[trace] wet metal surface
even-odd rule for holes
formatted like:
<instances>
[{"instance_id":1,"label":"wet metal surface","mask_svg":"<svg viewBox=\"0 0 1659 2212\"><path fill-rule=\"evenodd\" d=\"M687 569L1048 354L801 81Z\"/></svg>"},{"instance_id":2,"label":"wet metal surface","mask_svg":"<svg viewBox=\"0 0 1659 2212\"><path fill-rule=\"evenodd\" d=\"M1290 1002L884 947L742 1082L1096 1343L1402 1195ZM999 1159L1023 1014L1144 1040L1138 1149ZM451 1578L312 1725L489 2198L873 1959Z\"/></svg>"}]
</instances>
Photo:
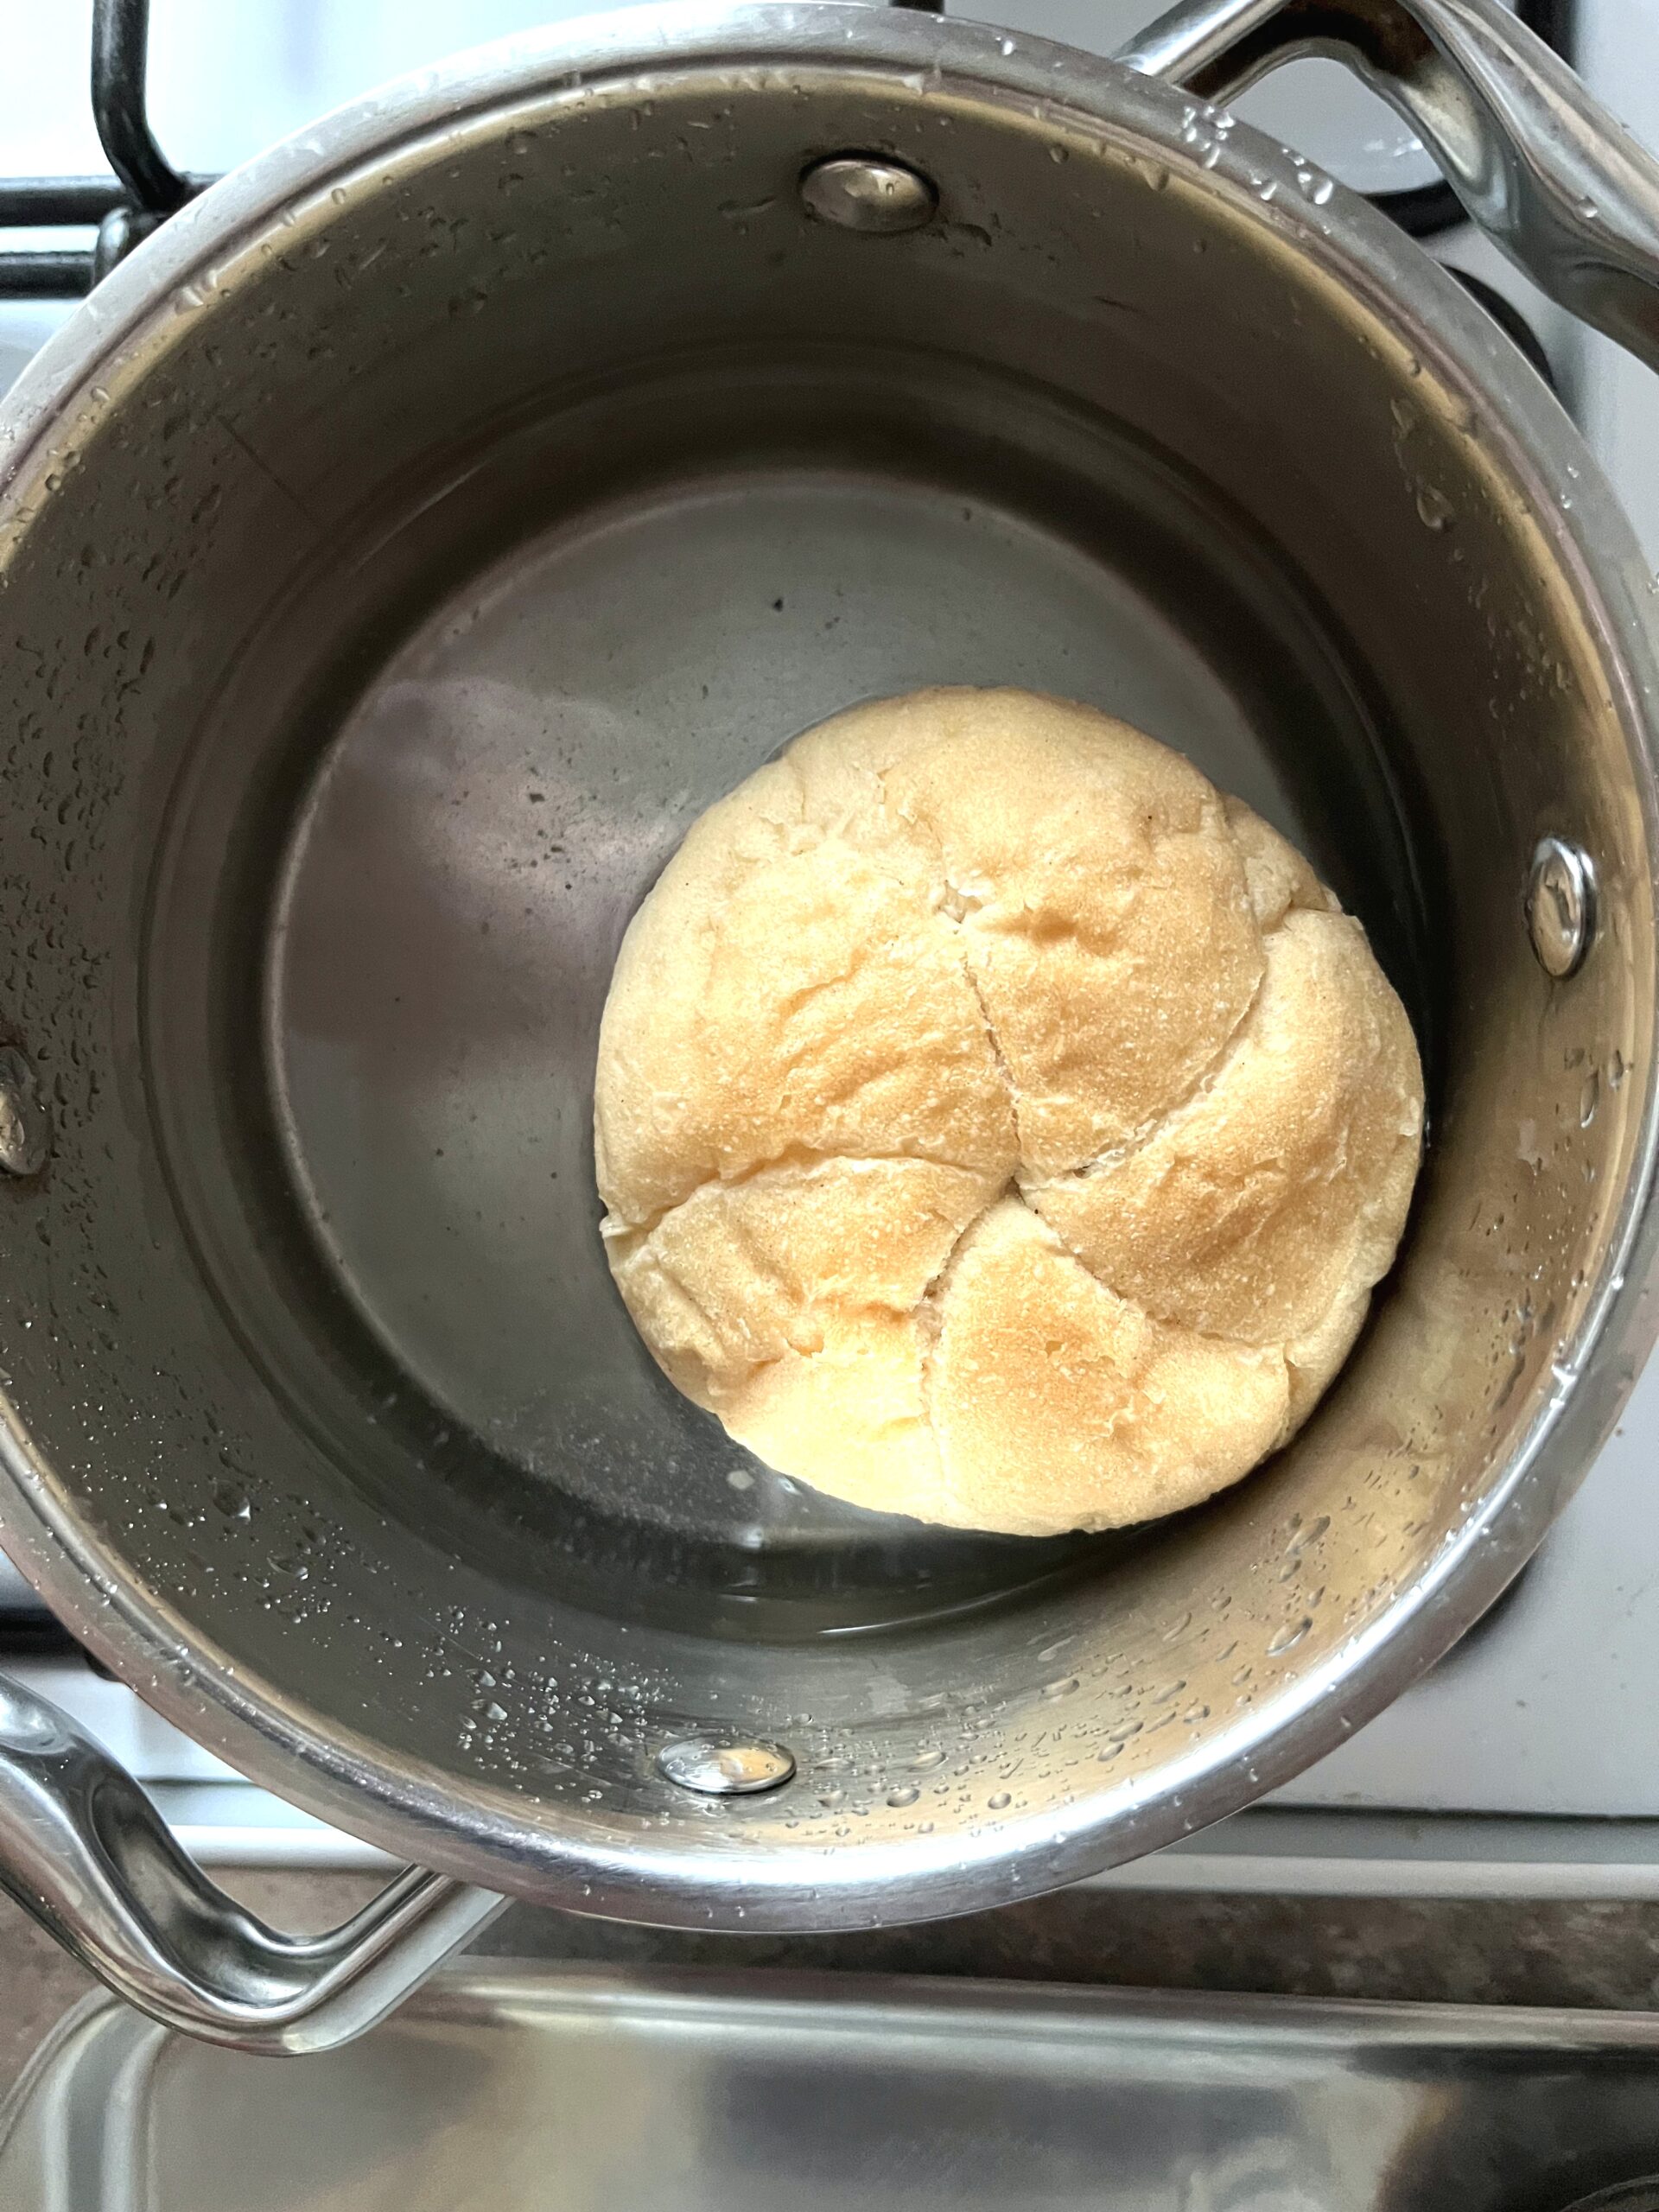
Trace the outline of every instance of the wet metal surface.
<instances>
[{"instance_id":1,"label":"wet metal surface","mask_svg":"<svg viewBox=\"0 0 1659 2212\"><path fill-rule=\"evenodd\" d=\"M0 1171L19 1177L35 1174L44 1164L50 1146L47 1109L41 1098L36 1074L25 1055L15 1046L0 1047Z\"/></svg>"},{"instance_id":2,"label":"wet metal surface","mask_svg":"<svg viewBox=\"0 0 1659 2212\"><path fill-rule=\"evenodd\" d=\"M831 7L675 18L677 68L633 15L435 72L246 168L170 219L18 387L0 554L19 652L0 661L0 819L22 926L6 934L3 1014L53 1086L50 1171L0 1186L8 1543L88 1645L212 1750L386 1849L550 1902L689 1927L841 1928L1015 1897L1197 1830L1321 1755L1433 1659L1517 1570L1602 1436L1643 1349L1654 950L1645 629L1628 606L1624 526L1558 407L1446 276L1278 149L1109 67L906 11ZM1213 1505L1116 1548L1011 1549L846 1517L765 1481L656 1378L604 1281L586 1135L594 1023L625 918L694 813L802 726L855 697L943 677L1040 684L1130 715L1302 837L1402 984L1432 1067L1434 1140L1402 1264L1343 1382L1276 1465ZM798 187L813 158L860 146L918 168L941 195L933 223L874 241L809 217ZM1595 863L1607 946L1563 986L1540 972L1518 895L1540 836L1572 836ZM756 1796L697 1797L660 1773L662 1744L711 1729L792 1747L798 1776Z\"/></svg>"},{"instance_id":3,"label":"wet metal surface","mask_svg":"<svg viewBox=\"0 0 1659 2212\"><path fill-rule=\"evenodd\" d=\"M480 1964L444 1974L396 2018L346 2050L281 2068L186 2044L102 2001L70 2018L19 2094L0 2157L0 2196L9 2206L117 2204L128 2212L1557 2212L1588 2193L1659 2171L1659 2022L1603 2014L1337 2004L798 1975L591 1974Z\"/></svg>"}]
</instances>

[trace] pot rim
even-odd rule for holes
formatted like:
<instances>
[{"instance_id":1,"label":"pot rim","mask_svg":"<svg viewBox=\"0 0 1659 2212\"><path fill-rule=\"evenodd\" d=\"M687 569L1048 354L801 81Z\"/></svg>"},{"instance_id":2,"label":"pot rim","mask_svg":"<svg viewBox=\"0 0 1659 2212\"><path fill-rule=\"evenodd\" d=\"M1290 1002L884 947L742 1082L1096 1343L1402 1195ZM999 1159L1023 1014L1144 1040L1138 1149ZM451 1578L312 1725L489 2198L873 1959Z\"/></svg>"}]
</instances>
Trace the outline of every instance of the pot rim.
<instances>
[{"instance_id":1,"label":"pot rim","mask_svg":"<svg viewBox=\"0 0 1659 2212\"><path fill-rule=\"evenodd\" d=\"M0 1516L16 1563L75 1636L168 1719L250 1777L354 1835L448 1873L578 1910L676 1926L769 1930L843 1928L990 1905L1123 1862L1226 1815L1304 1769L1391 1700L1448 1648L1522 1566L1608 1434L1659 1325L1645 1308L1644 1279L1658 1245L1659 1080L1644 1069L1638 1144L1595 1295L1560 1361L1573 1376L1541 1407L1499 1481L1437 1558L1364 1633L1205 1749L1160 1770L1130 1801L1119 1790L985 1831L842 1853L664 1848L650 1833L541 1827L505 1792L455 1789L222 1664L56 1497L49 1469L16 1431L0 1433ZM1294 188L1295 158L1243 125L1204 158L1182 136L1196 104L1176 90L1071 48L953 19L841 0L728 6L671 0L501 41L392 82L263 152L186 207L111 274L36 357L0 410L0 563L64 452L64 419L166 345L181 292L229 254L248 252L296 199L314 197L389 150L450 140L506 110L553 106L709 72L804 67L929 79L1033 120L1145 153L1306 254L1422 359L1479 403L1491 447L1522 487L1597 641L1639 785L1652 899L1659 912L1659 674L1637 581L1647 576L1630 525L1573 425L1506 340L1446 272L1363 199L1338 186L1319 205ZM1264 175L1285 187L1264 203Z\"/></svg>"}]
</instances>

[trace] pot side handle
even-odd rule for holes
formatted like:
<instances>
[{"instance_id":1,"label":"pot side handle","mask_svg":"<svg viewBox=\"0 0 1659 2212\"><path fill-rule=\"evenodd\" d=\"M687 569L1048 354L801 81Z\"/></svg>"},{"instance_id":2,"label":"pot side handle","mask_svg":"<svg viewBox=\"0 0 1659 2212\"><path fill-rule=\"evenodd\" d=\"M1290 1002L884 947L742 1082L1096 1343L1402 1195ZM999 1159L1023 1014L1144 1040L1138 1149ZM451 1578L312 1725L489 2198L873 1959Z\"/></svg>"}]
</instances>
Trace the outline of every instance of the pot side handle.
<instances>
[{"instance_id":1,"label":"pot side handle","mask_svg":"<svg viewBox=\"0 0 1659 2212\"><path fill-rule=\"evenodd\" d=\"M1567 64L1495 0L1183 0L1116 56L1138 73L1166 79L1205 99L1223 101L1283 62L1311 53L1340 60L1393 105L1432 151L1473 221L1551 298L1659 371L1659 164L1590 93Z\"/></svg>"},{"instance_id":2,"label":"pot side handle","mask_svg":"<svg viewBox=\"0 0 1659 2212\"><path fill-rule=\"evenodd\" d=\"M137 1783L55 1707L0 1675L0 1885L54 1936L117 1994L165 2025L209 2041L252 2052L302 2053L334 2047L371 2028L506 1904L505 1898L411 1866L340 1928L311 1938L277 1934L221 1891L184 1855Z\"/></svg>"}]
</instances>

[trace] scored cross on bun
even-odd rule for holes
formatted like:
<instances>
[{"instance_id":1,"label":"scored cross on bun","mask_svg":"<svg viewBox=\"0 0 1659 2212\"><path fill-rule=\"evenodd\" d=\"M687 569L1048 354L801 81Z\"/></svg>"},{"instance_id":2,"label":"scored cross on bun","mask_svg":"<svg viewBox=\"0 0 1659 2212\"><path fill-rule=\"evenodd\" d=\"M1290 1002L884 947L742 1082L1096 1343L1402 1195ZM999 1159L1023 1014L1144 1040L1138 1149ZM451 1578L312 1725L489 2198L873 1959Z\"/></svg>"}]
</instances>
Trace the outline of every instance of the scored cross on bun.
<instances>
[{"instance_id":1,"label":"scored cross on bun","mask_svg":"<svg viewBox=\"0 0 1659 2212\"><path fill-rule=\"evenodd\" d=\"M1347 1356L1401 1236L1421 1154L1423 1084L1411 1025L1361 931L1285 839L1167 747L1091 709L1013 690L939 689L855 708L808 732L697 820L626 931L602 1020L596 1083L595 1149L610 1267L642 1338L670 1379L772 1467L858 1505L959 1527L1033 1535L1121 1526L1190 1506L1244 1475L1300 1427Z\"/></svg>"}]
</instances>

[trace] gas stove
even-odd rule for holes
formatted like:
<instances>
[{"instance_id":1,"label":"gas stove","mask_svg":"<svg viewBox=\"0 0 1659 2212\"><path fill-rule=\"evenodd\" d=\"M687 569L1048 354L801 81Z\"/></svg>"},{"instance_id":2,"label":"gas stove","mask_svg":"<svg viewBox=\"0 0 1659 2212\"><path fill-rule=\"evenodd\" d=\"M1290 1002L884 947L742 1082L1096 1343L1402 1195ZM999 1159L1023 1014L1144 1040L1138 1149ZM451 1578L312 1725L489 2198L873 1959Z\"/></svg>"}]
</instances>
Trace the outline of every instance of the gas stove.
<instances>
[{"instance_id":1,"label":"gas stove","mask_svg":"<svg viewBox=\"0 0 1659 2212\"><path fill-rule=\"evenodd\" d=\"M1659 1362L1639 1382L1623 1422L1536 1559L1498 1605L1434 1671L1341 1749L1269 1801L1199 1837L1100 1879L1162 1887L1659 1897ZM427 0L396 10L349 0L156 0L149 48L149 118L175 168L192 175L216 173L371 83L480 40L588 10L580 0ZM1309 60L1286 70L1239 102L1239 111L1372 196L1470 284L1548 372L1623 496L1649 560L1659 569L1659 380L1555 310L1462 221L1423 149L1395 117L1335 64ZM75 1651L0 1557L0 1662L73 1712L152 1790L188 1848L209 1862L369 1864L377 1854L254 1788L183 1738ZM0 88L0 169L9 178L89 176L106 172L85 88L92 0L56 0L8 25L9 71ZM117 195L0 182L0 383L10 382L90 280L96 219ZM1599 96L1649 143L1659 146L1659 6L1652 0L1516 0L1521 13L1572 59ZM1157 0L974 0L959 10L1108 54L1159 11ZM118 0L111 13L142 20L143 7ZM44 231L42 216L84 219Z\"/></svg>"}]
</instances>

